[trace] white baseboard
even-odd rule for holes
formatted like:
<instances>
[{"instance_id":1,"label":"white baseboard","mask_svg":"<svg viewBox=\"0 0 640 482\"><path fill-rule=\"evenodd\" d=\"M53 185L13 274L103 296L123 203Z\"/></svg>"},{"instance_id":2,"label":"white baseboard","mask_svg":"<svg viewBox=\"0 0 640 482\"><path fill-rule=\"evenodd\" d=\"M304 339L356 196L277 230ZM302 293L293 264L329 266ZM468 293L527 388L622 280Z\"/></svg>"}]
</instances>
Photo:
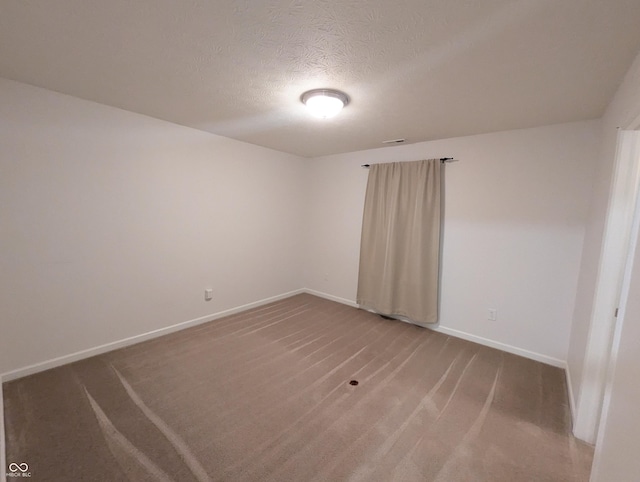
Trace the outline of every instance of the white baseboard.
<instances>
[{"instance_id":1,"label":"white baseboard","mask_svg":"<svg viewBox=\"0 0 640 482\"><path fill-rule=\"evenodd\" d=\"M572 432L575 425L576 409L575 399L571 381L571 376L569 367L568 362L565 367L566 383L567 383L569 403L570 408L571 422Z\"/></svg>"},{"instance_id":2,"label":"white baseboard","mask_svg":"<svg viewBox=\"0 0 640 482\"><path fill-rule=\"evenodd\" d=\"M304 288L302 291L306 293L326 299L350 306L355 308L359 308L359 306L356 302L325 293L317 291L312 289Z\"/></svg>"},{"instance_id":3,"label":"white baseboard","mask_svg":"<svg viewBox=\"0 0 640 482\"><path fill-rule=\"evenodd\" d=\"M562 368L566 368L566 362L562 360L535 352L524 349L500 342L471 334L454 329L441 326L435 326L429 329L453 336L507 352L557 367Z\"/></svg>"},{"instance_id":4,"label":"white baseboard","mask_svg":"<svg viewBox=\"0 0 640 482\"><path fill-rule=\"evenodd\" d=\"M223 317L302 293L307 293L356 308L360 306L354 301L311 289L303 288L278 295L198 318L127 338L34 364L12 371L0 374L0 382L6 382L80 360L171 333ZM496 341L442 326L435 326L429 329L518 355L565 369L569 375L565 361ZM572 394L570 400L573 410L575 405ZM571 391L571 383L567 384Z\"/></svg>"},{"instance_id":5,"label":"white baseboard","mask_svg":"<svg viewBox=\"0 0 640 482\"><path fill-rule=\"evenodd\" d=\"M27 366L16 370L0 374L0 382L6 382L80 360L94 356L168 334L217 319L286 298L304 292L304 290L299 289L226 310L173 325L98 346Z\"/></svg>"},{"instance_id":6,"label":"white baseboard","mask_svg":"<svg viewBox=\"0 0 640 482\"><path fill-rule=\"evenodd\" d=\"M494 348L547 364L561 368L566 369L566 362L562 360L535 352L471 334L465 332L442 326L435 326L427 328L432 330ZM305 288L304 292L354 307L360 307L355 301L345 299L311 289Z\"/></svg>"}]
</instances>

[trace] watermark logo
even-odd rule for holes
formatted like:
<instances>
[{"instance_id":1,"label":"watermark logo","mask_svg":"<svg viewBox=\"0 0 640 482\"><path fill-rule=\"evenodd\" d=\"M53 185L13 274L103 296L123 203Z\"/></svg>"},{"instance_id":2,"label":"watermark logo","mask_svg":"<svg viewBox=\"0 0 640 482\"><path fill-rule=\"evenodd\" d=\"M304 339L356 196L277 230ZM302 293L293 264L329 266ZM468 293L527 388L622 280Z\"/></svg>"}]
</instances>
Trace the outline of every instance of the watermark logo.
<instances>
[{"instance_id":1,"label":"watermark logo","mask_svg":"<svg viewBox=\"0 0 640 482\"><path fill-rule=\"evenodd\" d=\"M24 463L17 463L13 462L8 465L8 472L6 473L6 477L16 478L19 477L31 477L31 472L29 471L29 467L27 463L23 462Z\"/></svg>"}]
</instances>

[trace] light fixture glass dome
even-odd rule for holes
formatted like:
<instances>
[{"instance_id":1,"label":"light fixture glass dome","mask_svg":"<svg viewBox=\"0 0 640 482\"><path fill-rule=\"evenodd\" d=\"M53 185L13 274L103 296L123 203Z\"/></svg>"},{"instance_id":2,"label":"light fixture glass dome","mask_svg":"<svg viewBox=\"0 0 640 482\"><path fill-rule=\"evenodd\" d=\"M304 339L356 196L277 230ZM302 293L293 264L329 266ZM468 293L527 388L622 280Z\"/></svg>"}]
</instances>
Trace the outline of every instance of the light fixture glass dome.
<instances>
[{"instance_id":1,"label":"light fixture glass dome","mask_svg":"<svg viewBox=\"0 0 640 482\"><path fill-rule=\"evenodd\" d=\"M348 96L344 93L336 90L328 89L316 89L305 92L301 97L301 100L306 106L312 115L319 118L325 119L333 117L339 113L343 107L347 105L349 101Z\"/></svg>"}]
</instances>

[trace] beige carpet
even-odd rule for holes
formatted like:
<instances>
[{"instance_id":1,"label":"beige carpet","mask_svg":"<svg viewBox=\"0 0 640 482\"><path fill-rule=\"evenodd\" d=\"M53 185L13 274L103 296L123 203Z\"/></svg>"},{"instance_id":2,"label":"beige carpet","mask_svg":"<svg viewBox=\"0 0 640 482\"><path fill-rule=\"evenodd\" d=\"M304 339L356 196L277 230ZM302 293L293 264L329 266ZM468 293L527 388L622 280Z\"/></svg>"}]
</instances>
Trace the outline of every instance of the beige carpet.
<instances>
[{"instance_id":1,"label":"beige carpet","mask_svg":"<svg viewBox=\"0 0 640 482\"><path fill-rule=\"evenodd\" d=\"M587 481L593 450L569 436L569 416L563 371L553 367L312 296L300 295L144 343L4 384L7 463L28 463L32 481L340 481Z\"/></svg>"}]
</instances>

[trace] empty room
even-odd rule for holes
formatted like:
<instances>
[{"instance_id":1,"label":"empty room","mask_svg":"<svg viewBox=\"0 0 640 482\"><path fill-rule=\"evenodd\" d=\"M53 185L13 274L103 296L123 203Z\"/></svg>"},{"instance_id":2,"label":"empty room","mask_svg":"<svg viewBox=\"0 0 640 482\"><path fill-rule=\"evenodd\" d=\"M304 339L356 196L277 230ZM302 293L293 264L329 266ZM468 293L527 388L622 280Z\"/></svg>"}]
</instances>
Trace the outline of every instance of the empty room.
<instances>
[{"instance_id":1,"label":"empty room","mask_svg":"<svg viewBox=\"0 0 640 482\"><path fill-rule=\"evenodd\" d=\"M555 481L632 482L640 475L640 386L636 373L640 360L640 8L638 0L340 1L98 0L0 0L0 480L50 481Z\"/></svg>"}]
</instances>

